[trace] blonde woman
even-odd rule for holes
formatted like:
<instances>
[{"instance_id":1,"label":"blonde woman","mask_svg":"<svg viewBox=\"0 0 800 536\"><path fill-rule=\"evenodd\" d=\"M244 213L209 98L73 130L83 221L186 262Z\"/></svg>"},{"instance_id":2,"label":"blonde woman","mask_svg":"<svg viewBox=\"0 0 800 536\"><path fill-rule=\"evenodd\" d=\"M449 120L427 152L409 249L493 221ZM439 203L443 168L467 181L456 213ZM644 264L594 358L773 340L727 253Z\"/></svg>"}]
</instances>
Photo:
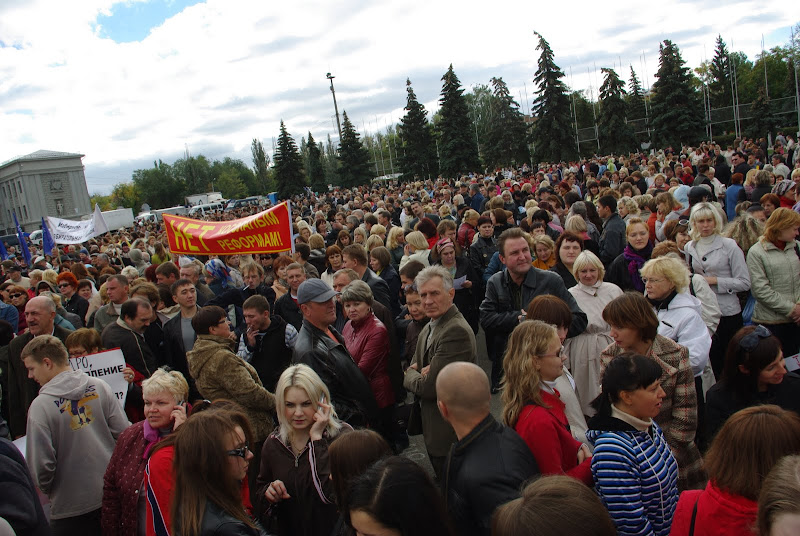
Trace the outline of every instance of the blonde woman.
<instances>
[{"instance_id":1,"label":"blonde woman","mask_svg":"<svg viewBox=\"0 0 800 536\"><path fill-rule=\"evenodd\" d=\"M520 435L532 452L543 475L554 474L565 474L578 479L588 486L593 483L590 469L591 457L588 447L573 438L565 412L565 406L555 388L555 382L562 373L561 342L555 327L537 320L526 320L519 324L511 334L503 361L505 373L503 381L503 421Z\"/></svg>"},{"instance_id":2,"label":"blonde woman","mask_svg":"<svg viewBox=\"0 0 800 536\"><path fill-rule=\"evenodd\" d=\"M330 534L338 516L333 495L333 484L330 478L329 445L347 425L339 421L327 387L313 369L306 365L299 364L287 368L281 375L275 389L276 407L279 426L263 444L260 469L257 481L257 498L256 511L265 524L277 517L278 535L299 535Z\"/></svg>"},{"instance_id":3,"label":"blonde woman","mask_svg":"<svg viewBox=\"0 0 800 536\"><path fill-rule=\"evenodd\" d=\"M391 262L395 269L399 271L399 266L404 253L405 239L405 235L402 227L396 226L392 226L387 236L386 245L391 254Z\"/></svg>"},{"instance_id":4,"label":"blonde woman","mask_svg":"<svg viewBox=\"0 0 800 536\"><path fill-rule=\"evenodd\" d=\"M624 197L618 201L617 205L619 216L627 223L631 219L640 217L640 210L636 201L630 197Z\"/></svg>"},{"instance_id":5,"label":"blonde woman","mask_svg":"<svg viewBox=\"0 0 800 536\"><path fill-rule=\"evenodd\" d=\"M414 231L405 236L406 244L404 249L404 253L399 266L401 270L409 260L416 260L420 262L425 266L430 266L429 260L430 250L427 239L424 234L418 231Z\"/></svg>"}]
</instances>

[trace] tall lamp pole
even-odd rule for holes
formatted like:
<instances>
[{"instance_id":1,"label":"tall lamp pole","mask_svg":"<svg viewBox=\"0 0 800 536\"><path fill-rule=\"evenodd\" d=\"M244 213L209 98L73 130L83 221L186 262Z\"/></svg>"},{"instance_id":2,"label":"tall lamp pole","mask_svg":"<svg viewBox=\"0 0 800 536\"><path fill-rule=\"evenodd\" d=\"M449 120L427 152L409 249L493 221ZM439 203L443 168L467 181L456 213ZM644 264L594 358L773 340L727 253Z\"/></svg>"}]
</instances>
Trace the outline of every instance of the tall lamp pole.
<instances>
[{"instance_id":1,"label":"tall lamp pole","mask_svg":"<svg viewBox=\"0 0 800 536\"><path fill-rule=\"evenodd\" d=\"M341 126L339 117L338 108L335 95L335 91L333 83L334 76L330 74L332 73L327 73L326 76L330 81L330 89L332 93L333 97L334 104L336 116L337 127L339 136L340 144L341 144L342 137Z\"/></svg>"}]
</instances>

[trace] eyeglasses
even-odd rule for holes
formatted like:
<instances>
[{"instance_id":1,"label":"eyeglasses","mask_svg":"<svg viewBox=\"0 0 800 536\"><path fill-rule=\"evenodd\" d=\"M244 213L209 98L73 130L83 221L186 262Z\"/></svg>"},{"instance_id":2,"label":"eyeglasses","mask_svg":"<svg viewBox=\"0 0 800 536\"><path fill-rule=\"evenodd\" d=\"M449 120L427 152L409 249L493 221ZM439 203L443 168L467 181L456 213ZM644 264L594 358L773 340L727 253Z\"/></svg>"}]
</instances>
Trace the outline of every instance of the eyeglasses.
<instances>
[{"instance_id":1,"label":"eyeglasses","mask_svg":"<svg viewBox=\"0 0 800 536\"><path fill-rule=\"evenodd\" d=\"M642 282L646 285L649 283L657 284L662 282L666 280L662 279L654 279L642 278Z\"/></svg>"},{"instance_id":2,"label":"eyeglasses","mask_svg":"<svg viewBox=\"0 0 800 536\"><path fill-rule=\"evenodd\" d=\"M678 221L678 225L684 226L688 227L690 222L686 219L682 219Z\"/></svg>"},{"instance_id":3,"label":"eyeglasses","mask_svg":"<svg viewBox=\"0 0 800 536\"><path fill-rule=\"evenodd\" d=\"M233 456L240 457L244 459L247 457L247 453L250 452L249 445L250 444L246 443L242 447L230 450L226 452L228 456Z\"/></svg>"},{"instance_id":4,"label":"eyeglasses","mask_svg":"<svg viewBox=\"0 0 800 536\"><path fill-rule=\"evenodd\" d=\"M228 323L230 321L226 318L222 318L217 324L218 325L224 325Z\"/></svg>"},{"instance_id":5,"label":"eyeglasses","mask_svg":"<svg viewBox=\"0 0 800 536\"><path fill-rule=\"evenodd\" d=\"M757 325L755 329L750 333L742 338L739 342L739 346L746 351L752 351L759 345L760 340L772 336L771 330L762 325Z\"/></svg>"},{"instance_id":6,"label":"eyeglasses","mask_svg":"<svg viewBox=\"0 0 800 536\"><path fill-rule=\"evenodd\" d=\"M16 294L11 294L10 293L9 298L14 299L23 296L23 294L19 293L14 293Z\"/></svg>"},{"instance_id":7,"label":"eyeglasses","mask_svg":"<svg viewBox=\"0 0 800 536\"><path fill-rule=\"evenodd\" d=\"M58 284L58 288L65 288L71 286L70 284L66 283L60 283L62 284Z\"/></svg>"}]
</instances>

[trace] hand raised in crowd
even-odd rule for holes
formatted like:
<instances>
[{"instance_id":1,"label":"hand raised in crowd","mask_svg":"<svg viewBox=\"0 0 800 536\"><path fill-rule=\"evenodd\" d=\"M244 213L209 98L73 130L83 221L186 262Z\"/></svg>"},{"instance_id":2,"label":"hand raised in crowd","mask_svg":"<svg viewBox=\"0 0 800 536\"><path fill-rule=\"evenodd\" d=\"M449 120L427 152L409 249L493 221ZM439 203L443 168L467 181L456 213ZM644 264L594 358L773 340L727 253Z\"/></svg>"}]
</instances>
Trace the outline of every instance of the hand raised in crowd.
<instances>
[{"instance_id":1,"label":"hand raised in crowd","mask_svg":"<svg viewBox=\"0 0 800 536\"><path fill-rule=\"evenodd\" d=\"M312 441L317 441L323 438L322 436L330 421L331 405L324 402L320 402L317 411L313 414L314 423L309 432L309 436Z\"/></svg>"},{"instance_id":2,"label":"hand raised in crowd","mask_svg":"<svg viewBox=\"0 0 800 536\"><path fill-rule=\"evenodd\" d=\"M135 374L132 368L126 366L126 367L123 368L123 373L125 381L129 384L133 383L134 381Z\"/></svg>"},{"instance_id":3,"label":"hand raised in crowd","mask_svg":"<svg viewBox=\"0 0 800 536\"><path fill-rule=\"evenodd\" d=\"M173 423L173 431L186 421L187 417L187 413L186 404L175 405L170 415L170 419Z\"/></svg>"}]
</instances>

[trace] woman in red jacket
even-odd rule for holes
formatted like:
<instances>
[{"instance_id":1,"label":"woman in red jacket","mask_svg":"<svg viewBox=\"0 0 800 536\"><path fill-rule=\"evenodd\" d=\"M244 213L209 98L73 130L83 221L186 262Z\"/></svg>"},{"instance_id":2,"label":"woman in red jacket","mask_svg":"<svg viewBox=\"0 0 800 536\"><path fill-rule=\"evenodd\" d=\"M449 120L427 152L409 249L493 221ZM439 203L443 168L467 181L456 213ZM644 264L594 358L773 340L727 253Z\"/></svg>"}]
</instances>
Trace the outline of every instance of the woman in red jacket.
<instances>
[{"instance_id":1,"label":"woman in red jacket","mask_svg":"<svg viewBox=\"0 0 800 536\"><path fill-rule=\"evenodd\" d=\"M387 370L388 359L390 351L388 332L384 324L379 321L372 311L373 294L367 283L357 280L347 285L342 292L341 299L344 310L349 320L341 332L348 351L361 371L369 382L380 411L379 420L375 429L391 443L393 437L391 428L393 420L393 408L395 400L393 389Z\"/></svg>"},{"instance_id":2,"label":"woman in red jacket","mask_svg":"<svg viewBox=\"0 0 800 536\"><path fill-rule=\"evenodd\" d=\"M142 382L145 420L133 424L120 435L104 476L104 487L102 507L102 521L103 533L107 535L138 536L139 526L145 523L143 503L146 499L144 491L144 472L151 450L156 443L179 427L187 419L185 402L189 390L187 382L180 372L157 369L151 377Z\"/></svg>"},{"instance_id":3,"label":"woman in red jacket","mask_svg":"<svg viewBox=\"0 0 800 536\"><path fill-rule=\"evenodd\" d=\"M670 536L690 535L690 526L694 523L694 534L708 536L750 536L755 533L759 496L764 479L776 463L783 457L800 452L800 416L793 412L771 405L749 407L740 411L729 418L714 439L705 459L705 466L710 480L704 490L688 490L681 494L673 519Z\"/></svg>"},{"instance_id":4,"label":"woman in red jacket","mask_svg":"<svg viewBox=\"0 0 800 536\"><path fill-rule=\"evenodd\" d=\"M593 484L590 467L591 455L588 447L573 438L559 393L555 388L555 381L562 373L563 360L561 342L555 327L537 320L528 320L521 323L515 328L510 337L503 363L505 372L503 396L503 420L506 425L515 429L528 445L534 456L542 474L564 474L574 477L588 485Z\"/></svg>"}]
</instances>

